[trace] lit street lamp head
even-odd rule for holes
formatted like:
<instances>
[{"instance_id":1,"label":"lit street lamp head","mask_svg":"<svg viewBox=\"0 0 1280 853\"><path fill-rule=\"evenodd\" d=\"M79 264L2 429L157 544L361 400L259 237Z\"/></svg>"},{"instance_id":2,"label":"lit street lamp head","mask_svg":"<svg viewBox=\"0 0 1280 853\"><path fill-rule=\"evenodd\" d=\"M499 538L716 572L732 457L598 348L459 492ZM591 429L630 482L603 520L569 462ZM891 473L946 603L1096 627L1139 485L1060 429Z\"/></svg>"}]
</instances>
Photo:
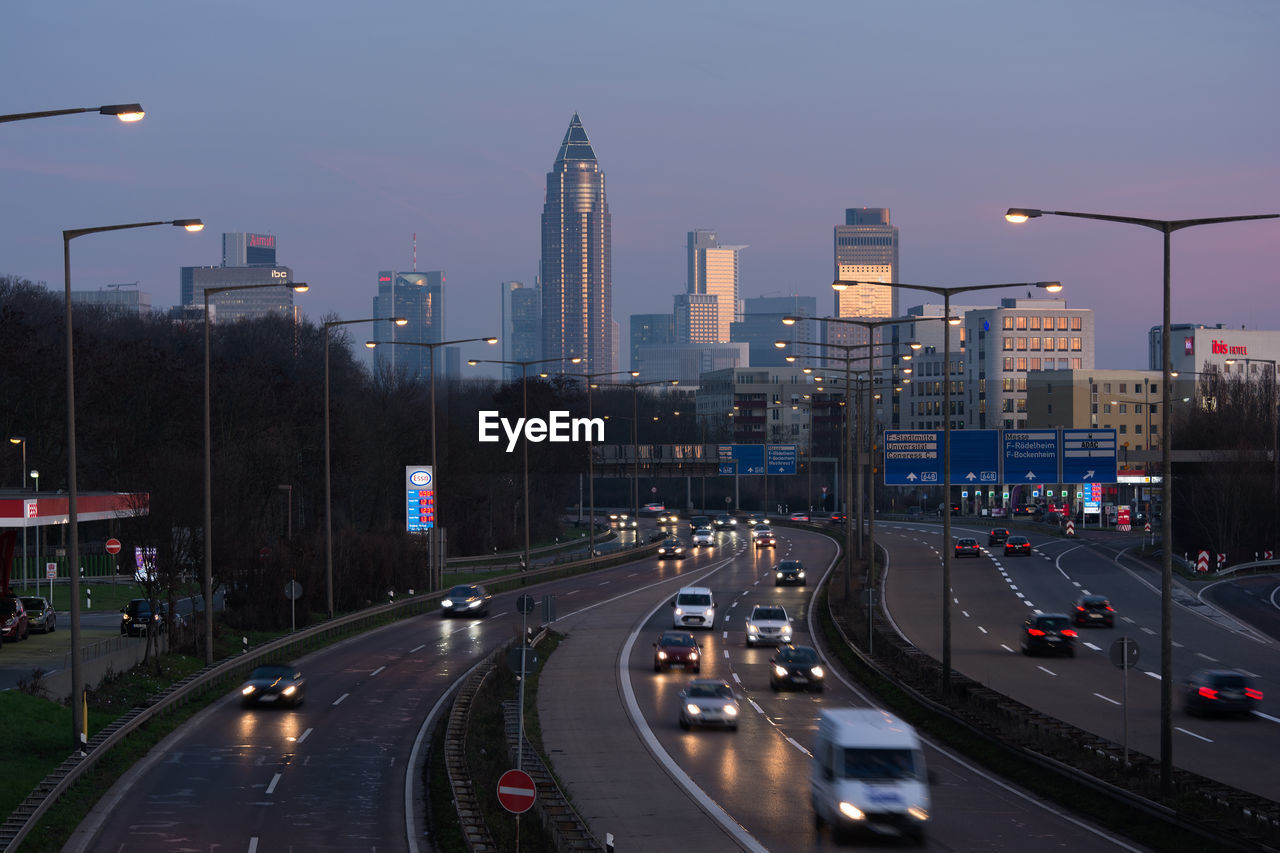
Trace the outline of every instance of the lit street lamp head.
<instances>
[{"instance_id":1,"label":"lit street lamp head","mask_svg":"<svg viewBox=\"0 0 1280 853\"><path fill-rule=\"evenodd\" d=\"M141 120L146 114L139 103L127 104L105 105L99 108L98 112L103 115L113 115L123 122L136 122Z\"/></svg>"},{"instance_id":2,"label":"lit street lamp head","mask_svg":"<svg viewBox=\"0 0 1280 853\"><path fill-rule=\"evenodd\" d=\"M1011 223L1019 224L1024 223L1031 218L1036 218L1042 216L1042 211L1038 209L1010 208L1005 215L1006 220Z\"/></svg>"},{"instance_id":3,"label":"lit street lamp head","mask_svg":"<svg viewBox=\"0 0 1280 853\"><path fill-rule=\"evenodd\" d=\"M195 233L204 230L204 222L200 219L179 219L172 222L173 226L183 227L189 232Z\"/></svg>"}]
</instances>

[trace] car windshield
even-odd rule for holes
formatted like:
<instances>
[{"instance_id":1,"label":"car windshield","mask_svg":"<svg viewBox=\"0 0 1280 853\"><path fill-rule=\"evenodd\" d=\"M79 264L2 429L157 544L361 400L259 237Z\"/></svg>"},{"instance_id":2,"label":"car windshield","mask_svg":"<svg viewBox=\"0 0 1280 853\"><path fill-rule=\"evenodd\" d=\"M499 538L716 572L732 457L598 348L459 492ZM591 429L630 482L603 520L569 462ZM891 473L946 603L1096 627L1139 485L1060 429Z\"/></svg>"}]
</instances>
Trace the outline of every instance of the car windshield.
<instances>
[{"instance_id":1,"label":"car windshield","mask_svg":"<svg viewBox=\"0 0 1280 853\"><path fill-rule=\"evenodd\" d=\"M467 598L478 594L477 589L471 586L461 585L463 586L456 586L449 591L448 597L461 598Z\"/></svg>"},{"instance_id":2,"label":"car windshield","mask_svg":"<svg viewBox=\"0 0 1280 853\"><path fill-rule=\"evenodd\" d=\"M958 544L963 547L976 547L977 544L976 540L968 538L963 538L958 540Z\"/></svg>"},{"instance_id":3,"label":"car windshield","mask_svg":"<svg viewBox=\"0 0 1280 853\"><path fill-rule=\"evenodd\" d=\"M663 547L675 547L679 545L678 540L668 539L663 542Z\"/></svg>"},{"instance_id":4,"label":"car windshield","mask_svg":"<svg viewBox=\"0 0 1280 853\"><path fill-rule=\"evenodd\" d=\"M880 749L844 748L843 776L847 778L860 779L906 779L919 778L912 749Z\"/></svg>"},{"instance_id":5,"label":"car windshield","mask_svg":"<svg viewBox=\"0 0 1280 853\"><path fill-rule=\"evenodd\" d=\"M778 607L756 607L752 615L752 619L759 620L786 620L785 609Z\"/></svg>"},{"instance_id":6,"label":"car windshield","mask_svg":"<svg viewBox=\"0 0 1280 853\"><path fill-rule=\"evenodd\" d=\"M795 571L801 569L802 565L798 562L790 561L785 561L780 564L780 570L785 571Z\"/></svg>"},{"instance_id":7,"label":"car windshield","mask_svg":"<svg viewBox=\"0 0 1280 853\"><path fill-rule=\"evenodd\" d=\"M1082 603L1087 609L1101 610L1106 609L1109 603L1105 600L1099 599L1085 599Z\"/></svg>"},{"instance_id":8,"label":"car windshield","mask_svg":"<svg viewBox=\"0 0 1280 853\"><path fill-rule=\"evenodd\" d=\"M785 649L779 654L780 659L790 662L803 664L816 663L818 658L815 650L805 647Z\"/></svg>"},{"instance_id":9,"label":"car windshield","mask_svg":"<svg viewBox=\"0 0 1280 853\"><path fill-rule=\"evenodd\" d=\"M694 647L696 644L692 636L688 634L664 634L660 644L665 646L682 647Z\"/></svg>"},{"instance_id":10,"label":"car windshield","mask_svg":"<svg viewBox=\"0 0 1280 853\"><path fill-rule=\"evenodd\" d=\"M1217 689L1238 690L1243 690L1247 687L1247 682L1244 676L1236 674L1222 674L1214 677L1212 680Z\"/></svg>"},{"instance_id":11,"label":"car windshield","mask_svg":"<svg viewBox=\"0 0 1280 853\"><path fill-rule=\"evenodd\" d=\"M732 691L727 684L699 684L695 683L690 686L687 691L687 697L692 698L732 698Z\"/></svg>"},{"instance_id":12,"label":"car windshield","mask_svg":"<svg viewBox=\"0 0 1280 853\"><path fill-rule=\"evenodd\" d=\"M251 679L266 679L291 678L294 676L295 670L291 667L280 665L264 665L254 669L250 676Z\"/></svg>"},{"instance_id":13,"label":"car windshield","mask_svg":"<svg viewBox=\"0 0 1280 853\"><path fill-rule=\"evenodd\" d=\"M17 601L12 599L0 600L0 613L6 616L15 614L17 611Z\"/></svg>"},{"instance_id":14,"label":"car windshield","mask_svg":"<svg viewBox=\"0 0 1280 853\"><path fill-rule=\"evenodd\" d=\"M708 594L698 594L687 593L678 595L677 604L688 606L709 606L711 602L711 596Z\"/></svg>"},{"instance_id":15,"label":"car windshield","mask_svg":"<svg viewBox=\"0 0 1280 853\"><path fill-rule=\"evenodd\" d=\"M47 604L43 598L23 597L21 599L26 609L30 610L34 609L38 610L42 610L46 608Z\"/></svg>"},{"instance_id":16,"label":"car windshield","mask_svg":"<svg viewBox=\"0 0 1280 853\"><path fill-rule=\"evenodd\" d=\"M707 536L711 535L711 530L708 528L700 528L696 530L696 535L707 535Z\"/></svg>"},{"instance_id":17,"label":"car windshield","mask_svg":"<svg viewBox=\"0 0 1280 853\"><path fill-rule=\"evenodd\" d=\"M1037 627L1051 629L1064 629L1069 627L1069 621L1067 617L1063 616L1058 616L1054 617L1038 617L1035 623Z\"/></svg>"}]
</instances>

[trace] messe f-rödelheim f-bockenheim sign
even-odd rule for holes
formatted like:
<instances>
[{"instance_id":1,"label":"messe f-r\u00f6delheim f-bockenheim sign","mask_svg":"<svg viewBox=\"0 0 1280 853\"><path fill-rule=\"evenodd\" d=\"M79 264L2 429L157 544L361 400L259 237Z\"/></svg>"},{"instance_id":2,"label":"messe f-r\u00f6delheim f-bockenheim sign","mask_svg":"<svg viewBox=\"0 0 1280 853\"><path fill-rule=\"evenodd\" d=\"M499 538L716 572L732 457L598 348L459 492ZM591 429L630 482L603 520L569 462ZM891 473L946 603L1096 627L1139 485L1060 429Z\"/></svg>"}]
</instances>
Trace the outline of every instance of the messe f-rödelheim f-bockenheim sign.
<instances>
[{"instance_id":1,"label":"messe f-r\u00f6delheim f-bockenheim sign","mask_svg":"<svg viewBox=\"0 0 1280 853\"><path fill-rule=\"evenodd\" d=\"M422 532L432 529L435 525L434 491L435 485L432 466L406 466L407 532Z\"/></svg>"},{"instance_id":2,"label":"messe f-r\u00f6delheim f-bockenheim sign","mask_svg":"<svg viewBox=\"0 0 1280 853\"><path fill-rule=\"evenodd\" d=\"M1042 484L1058 482L1059 441L1057 429L1037 430L1002 430L1003 461L1004 483Z\"/></svg>"},{"instance_id":3,"label":"messe f-r\u00f6delheim f-bockenheim sign","mask_svg":"<svg viewBox=\"0 0 1280 853\"><path fill-rule=\"evenodd\" d=\"M1063 429L1062 465L1061 482L1065 484L1117 483L1117 431L1113 429Z\"/></svg>"}]
</instances>

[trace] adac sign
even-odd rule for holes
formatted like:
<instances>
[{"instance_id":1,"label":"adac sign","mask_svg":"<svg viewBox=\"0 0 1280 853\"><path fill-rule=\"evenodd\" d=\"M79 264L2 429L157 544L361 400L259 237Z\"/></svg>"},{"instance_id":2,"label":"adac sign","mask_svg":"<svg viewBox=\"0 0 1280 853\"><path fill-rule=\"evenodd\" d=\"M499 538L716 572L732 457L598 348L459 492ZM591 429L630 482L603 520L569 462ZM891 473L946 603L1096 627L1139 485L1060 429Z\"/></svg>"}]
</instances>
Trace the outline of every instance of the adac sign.
<instances>
[{"instance_id":1,"label":"adac sign","mask_svg":"<svg viewBox=\"0 0 1280 853\"><path fill-rule=\"evenodd\" d=\"M1247 355L1247 346L1239 345L1232 345L1220 340L1211 340L1211 350L1212 354L1237 355L1243 356Z\"/></svg>"}]
</instances>

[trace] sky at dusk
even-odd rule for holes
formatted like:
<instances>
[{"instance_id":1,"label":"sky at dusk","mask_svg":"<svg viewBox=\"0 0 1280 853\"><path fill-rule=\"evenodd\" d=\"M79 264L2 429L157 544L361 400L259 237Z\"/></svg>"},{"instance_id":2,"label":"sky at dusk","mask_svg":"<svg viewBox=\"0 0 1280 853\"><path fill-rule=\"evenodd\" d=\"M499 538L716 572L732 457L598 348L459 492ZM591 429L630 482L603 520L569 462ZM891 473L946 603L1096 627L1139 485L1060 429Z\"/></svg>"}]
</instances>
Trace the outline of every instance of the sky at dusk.
<instances>
[{"instance_id":1,"label":"sky at dusk","mask_svg":"<svg viewBox=\"0 0 1280 853\"><path fill-rule=\"evenodd\" d=\"M625 335L630 314L668 312L685 285L685 232L701 227L747 249L741 255L742 295L815 295L824 313L832 304L833 230L849 207L888 207L901 234L901 281L943 286L1061 279L1068 305L1096 311L1098 368L1145 368L1147 330L1161 321L1161 235L1141 227L1049 216L1018 227L1002 219L1008 206L1178 219L1280 212L1280 4L1273 0L1008 2L617 3L255 1L96 3L10 3L0 30L1 114L140 101L148 116L133 126L93 114L0 124L0 272L62 287L62 230L193 216L206 220L202 235L161 227L85 237L71 244L74 289L136 281L160 308L179 302L179 266L219 264L221 232L275 233L279 260L313 288L297 300L310 319L369 317L379 269L412 269L415 231L418 269L446 271L446 337L464 338L500 332L499 282L537 276L545 181L572 115L578 112L604 172L613 227L614 315ZM1280 330L1280 220L1187 229L1173 236L1173 322ZM956 303L993 304L990 291Z\"/></svg>"}]
</instances>

